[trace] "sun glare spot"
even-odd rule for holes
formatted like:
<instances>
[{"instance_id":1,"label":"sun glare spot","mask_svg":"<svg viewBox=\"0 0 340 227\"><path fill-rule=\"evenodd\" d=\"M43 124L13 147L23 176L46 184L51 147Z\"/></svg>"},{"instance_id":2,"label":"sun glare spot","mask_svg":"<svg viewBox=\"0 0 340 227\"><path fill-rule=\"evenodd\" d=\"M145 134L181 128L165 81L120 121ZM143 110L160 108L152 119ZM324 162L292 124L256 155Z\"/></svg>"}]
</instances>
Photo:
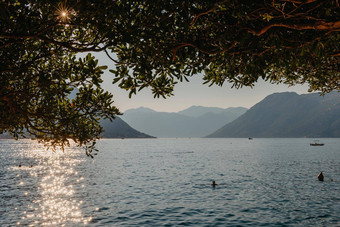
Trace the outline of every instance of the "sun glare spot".
<instances>
[{"instance_id":1,"label":"sun glare spot","mask_svg":"<svg viewBox=\"0 0 340 227\"><path fill-rule=\"evenodd\" d=\"M58 21L62 23L67 23L71 18L71 16L75 16L76 15L75 11L71 8L67 6L66 7L66 3L60 3L56 9L56 13L55 14Z\"/></svg>"}]
</instances>

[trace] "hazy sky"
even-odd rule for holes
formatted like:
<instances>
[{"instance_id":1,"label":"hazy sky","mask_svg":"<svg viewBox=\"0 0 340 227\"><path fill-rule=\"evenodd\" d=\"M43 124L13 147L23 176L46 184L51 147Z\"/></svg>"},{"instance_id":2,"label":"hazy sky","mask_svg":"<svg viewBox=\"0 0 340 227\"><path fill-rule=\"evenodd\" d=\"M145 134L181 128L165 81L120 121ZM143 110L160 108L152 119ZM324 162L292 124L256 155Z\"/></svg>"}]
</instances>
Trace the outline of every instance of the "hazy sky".
<instances>
[{"instance_id":1,"label":"hazy sky","mask_svg":"<svg viewBox=\"0 0 340 227\"><path fill-rule=\"evenodd\" d=\"M113 74L108 71L106 71L103 77L104 81L103 88L113 93L115 104L122 113L128 109L141 107L141 106L164 112L176 112L187 108L194 105L225 108L242 106L243 107L249 108L259 102L268 95L277 92L291 91L300 94L308 92L308 86L297 86L289 87L285 85L274 85L262 81L256 84L254 88L243 87L239 89L231 88L231 84L225 84L223 87L203 85L203 75L197 75L189 80L191 81L189 82L178 83L175 87L174 96L164 99L162 98L154 99L152 94L149 90L145 89L133 96L129 100L128 92L112 84ZM114 64L107 58L105 54L96 54L100 64L113 68Z\"/></svg>"}]
</instances>

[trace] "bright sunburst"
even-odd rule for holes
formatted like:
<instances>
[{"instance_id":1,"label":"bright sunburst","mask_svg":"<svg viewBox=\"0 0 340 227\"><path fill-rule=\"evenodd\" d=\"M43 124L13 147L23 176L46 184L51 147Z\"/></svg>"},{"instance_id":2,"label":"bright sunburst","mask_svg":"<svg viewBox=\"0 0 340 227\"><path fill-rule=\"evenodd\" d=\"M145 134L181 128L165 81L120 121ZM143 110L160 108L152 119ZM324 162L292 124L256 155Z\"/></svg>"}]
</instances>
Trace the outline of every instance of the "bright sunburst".
<instances>
[{"instance_id":1,"label":"bright sunburst","mask_svg":"<svg viewBox=\"0 0 340 227\"><path fill-rule=\"evenodd\" d=\"M75 15L75 11L70 7L67 6L67 2L65 1L66 2L59 3L55 15L56 13L57 20L61 22L61 23L65 23L69 21L71 17Z\"/></svg>"}]
</instances>

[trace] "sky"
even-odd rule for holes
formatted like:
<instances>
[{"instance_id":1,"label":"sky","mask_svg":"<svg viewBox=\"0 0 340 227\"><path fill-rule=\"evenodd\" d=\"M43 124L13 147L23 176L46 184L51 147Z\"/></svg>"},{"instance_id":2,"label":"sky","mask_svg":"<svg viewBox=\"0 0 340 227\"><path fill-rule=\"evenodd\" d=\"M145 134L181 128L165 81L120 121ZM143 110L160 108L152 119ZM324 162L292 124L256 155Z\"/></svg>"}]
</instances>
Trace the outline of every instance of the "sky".
<instances>
[{"instance_id":1,"label":"sky","mask_svg":"<svg viewBox=\"0 0 340 227\"><path fill-rule=\"evenodd\" d=\"M203 74L198 74L188 80L191 82L186 82L178 83L174 89L174 96L163 98L153 98L153 95L150 90L144 89L136 94L129 98L129 92L128 92L111 83L114 77L115 76L107 70L102 77L104 81L102 85L104 89L112 93L114 101L114 105L118 107L121 112L134 108L145 107L161 112L177 112L188 108L193 105L197 106L216 107L224 108L233 107L243 107L250 108L254 105L259 102L267 96L274 93L287 91L301 94L308 93L308 85L298 85L290 87L283 84L271 84L260 80L253 88L243 87L238 89L234 88L231 88L231 84L225 83L224 87L203 85ZM101 65L107 65L109 69L114 67L114 63L103 53L95 54Z\"/></svg>"}]
</instances>

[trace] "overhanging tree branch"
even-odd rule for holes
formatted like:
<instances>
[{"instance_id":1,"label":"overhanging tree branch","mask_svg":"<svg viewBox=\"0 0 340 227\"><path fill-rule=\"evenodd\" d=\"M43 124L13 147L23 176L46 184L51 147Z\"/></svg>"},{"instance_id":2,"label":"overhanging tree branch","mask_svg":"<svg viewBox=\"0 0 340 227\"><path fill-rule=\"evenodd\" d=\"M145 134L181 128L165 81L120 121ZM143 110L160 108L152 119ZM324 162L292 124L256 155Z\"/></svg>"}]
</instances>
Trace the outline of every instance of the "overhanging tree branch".
<instances>
[{"instance_id":1,"label":"overhanging tree branch","mask_svg":"<svg viewBox=\"0 0 340 227\"><path fill-rule=\"evenodd\" d=\"M259 30L260 31L249 30L249 32L254 34L258 36L260 36L265 33L270 29L274 27L280 27L287 28L295 30L310 30L329 31L340 31L340 21L332 22L327 22L322 21L311 24L303 24L283 23L273 23L266 26Z\"/></svg>"},{"instance_id":2,"label":"overhanging tree branch","mask_svg":"<svg viewBox=\"0 0 340 227\"><path fill-rule=\"evenodd\" d=\"M305 4L312 3L317 1L319 0L307 0L303 1L293 0L279 0L282 2L290 2L296 4Z\"/></svg>"}]
</instances>

